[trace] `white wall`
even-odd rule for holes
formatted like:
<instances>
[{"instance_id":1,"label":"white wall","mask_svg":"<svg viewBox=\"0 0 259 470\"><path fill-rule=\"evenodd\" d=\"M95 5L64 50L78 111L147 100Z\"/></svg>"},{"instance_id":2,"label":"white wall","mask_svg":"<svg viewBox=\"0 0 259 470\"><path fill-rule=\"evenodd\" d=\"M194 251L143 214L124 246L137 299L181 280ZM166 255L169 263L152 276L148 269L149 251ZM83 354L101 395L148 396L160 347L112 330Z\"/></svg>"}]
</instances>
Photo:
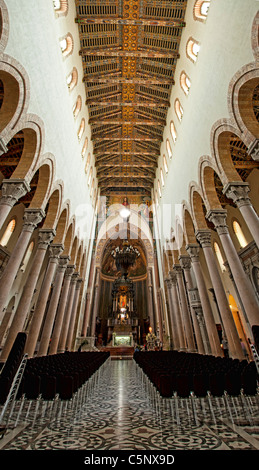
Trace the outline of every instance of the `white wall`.
<instances>
[{"instance_id":1,"label":"white wall","mask_svg":"<svg viewBox=\"0 0 259 470\"><path fill-rule=\"evenodd\" d=\"M162 190L160 205L167 204L172 204L172 219L174 222L175 204L181 204L183 200L188 200L188 186L191 181L198 181L198 162L201 156L211 155L210 142L211 128L218 119L229 118L227 99L229 84L232 78L239 69L246 64L254 61L251 44L251 28L259 3L253 0L212 0L206 22L195 21L193 15L193 7L196 0L190 0L187 7L185 20L186 26L183 31L180 49L180 58L177 63L175 74L175 83L173 87L164 135L157 171L157 178L161 178L159 174L163 154L167 155L166 148L166 139L169 138L173 153L172 160L168 160L169 172L165 177L165 186ZM193 63L187 58L185 50L189 37L196 39L201 45L197 61ZM184 70L191 80L190 95L186 96L180 86L180 74ZM174 100L179 97L184 113L181 123L179 122L174 110ZM178 136L175 145L170 134L170 120L174 122ZM156 189L157 179L154 186Z\"/></svg>"},{"instance_id":2,"label":"white wall","mask_svg":"<svg viewBox=\"0 0 259 470\"><path fill-rule=\"evenodd\" d=\"M79 53L80 46L78 28L74 20L76 14L74 1L70 1L68 15L58 17L54 10L52 0L8 0L7 5L9 16L9 37L5 53L13 57L25 68L30 80L30 101L28 112L38 115L44 123L45 136L42 154L49 152L54 155L56 163L56 178L64 181L64 193L63 200L69 199L71 204L71 215L75 214L79 206L84 203L92 205L87 184L87 177L84 171L86 159L90 151L92 156L92 148L90 128L88 124L88 110L84 104L86 99L85 88L82 81L83 75L82 63ZM69 32L73 35L74 43L73 54L64 59L58 41ZM74 66L78 71L78 84L70 93L65 80ZM74 120L72 109L79 94L82 98L82 109L77 118ZM86 128L80 143L77 134L82 116L86 122ZM86 155L83 161L81 151L86 137L88 137L89 143ZM80 223L80 215L77 219ZM90 227L90 216L88 220Z\"/></svg>"}]
</instances>

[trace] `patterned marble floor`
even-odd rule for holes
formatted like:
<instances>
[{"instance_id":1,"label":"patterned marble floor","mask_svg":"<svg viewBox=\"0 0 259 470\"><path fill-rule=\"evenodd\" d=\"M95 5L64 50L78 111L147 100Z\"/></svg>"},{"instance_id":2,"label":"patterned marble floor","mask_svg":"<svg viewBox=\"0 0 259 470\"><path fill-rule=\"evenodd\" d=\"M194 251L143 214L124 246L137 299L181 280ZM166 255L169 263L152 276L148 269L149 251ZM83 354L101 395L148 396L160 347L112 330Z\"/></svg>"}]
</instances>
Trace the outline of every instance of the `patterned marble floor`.
<instances>
[{"instance_id":1,"label":"patterned marble floor","mask_svg":"<svg viewBox=\"0 0 259 470\"><path fill-rule=\"evenodd\" d=\"M94 376L88 384L83 386L72 400L62 402L57 398L52 401L30 401L24 400L17 401L8 423L8 429L0 441L0 450L141 450L259 450L259 396L251 397L190 398L186 399L173 398L169 400L161 399L133 360L113 360L109 359Z\"/></svg>"}]
</instances>

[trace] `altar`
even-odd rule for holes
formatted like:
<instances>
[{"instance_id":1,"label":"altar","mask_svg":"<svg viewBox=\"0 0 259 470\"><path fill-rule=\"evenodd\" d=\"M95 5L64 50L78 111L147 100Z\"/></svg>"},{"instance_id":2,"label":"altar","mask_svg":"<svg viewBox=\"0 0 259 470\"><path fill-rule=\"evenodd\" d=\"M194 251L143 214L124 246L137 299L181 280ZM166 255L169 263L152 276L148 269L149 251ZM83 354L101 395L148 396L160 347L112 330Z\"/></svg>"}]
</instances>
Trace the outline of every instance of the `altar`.
<instances>
[{"instance_id":1,"label":"altar","mask_svg":"<svg viewBox=\"0 0 259 470\"><path fill-rule=\"evenodd\" d=\"M132 347L134 345L133 342L133 335L131 334L117 334L115 331L112 336L112 345L113 347L124 346Z\"/></svg>"}]
</instances>

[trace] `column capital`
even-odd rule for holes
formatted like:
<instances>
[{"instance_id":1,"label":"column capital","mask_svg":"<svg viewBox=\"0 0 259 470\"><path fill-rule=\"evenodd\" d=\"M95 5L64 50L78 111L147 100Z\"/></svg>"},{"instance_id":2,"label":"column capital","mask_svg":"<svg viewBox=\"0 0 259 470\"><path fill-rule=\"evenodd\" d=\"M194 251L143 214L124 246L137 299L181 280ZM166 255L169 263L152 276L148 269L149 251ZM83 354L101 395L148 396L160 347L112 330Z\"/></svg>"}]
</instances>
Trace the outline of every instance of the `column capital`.
<instances>
[{"instance_id":1,"label":"column capital","mask_svg":"<svg viewBox=\"0 0 259 470\"><path fill-rule=\"evenodd\" d=\"M211 247L211 231L209 230L204 229L200 229L195 232L195 235L200 244L201 244L202 248L209 247Z\"/></svg>"},{"instance_id":2,"label":"column capital","mask_svg":"<svg viewBox=\"0 0 259 470\"><path fill-rule=\"evenodd\" d=\"M174 271L170 271L169 274L172 285L176 285L177 281L176 275Z\"/></svg>"},{"instance_id":3,"label":"column capital","mask_svg":"<svg viewBox=\"0 0 259 470\"><path fill-rule=\"evenodd\" d=\"M166 277L164 280L165 284L166 284L168 289L172 288L171 287L171 281L170 277Z\"/></svg>"},{"instance_id":4,"label":"column capital","mask_svg":"<svg viewBox=\"0 0 259 470\"><path fill-rule=\"evenodd\" d=\"M190 256L192 262L198 262L199 260L199 252L200 248L198 244L188 244L187 246L186 244L186 249Z\"/></svg>"},{"instance_id":5,"label":"column capital","mask_svg":"<svg viewBox=\"0 0 259 470\"><path fill-rule=\"evenodd\" d=\"M80 289L83 282L83 278L77 278L76 290L79 290Z\"/></svg>"},{"instance_id":6,"label":"column capital","mask_svg":"<svg viewBox=\"0 0 259 470\"><path fill-rule=\"evenodd\" d=\"M2 182L0 204L4 204L13 207L21 197L23 197L26 193L30 191L30 187L28 183L25 179L12 179L8 180L4 179Z\"/></svg>"},{"instance_id":7,"label":"column capital","mask_svg":"<svg viewBox=\"0 0 259 470\"><path fill-rule=\"evenodd\" d=\"M61 272L65 272L67 268L70 258L68 255L63 255L59 257L58 267L58 271Z\"/></svg>"},{"instance_id":8,"label":"column capital","mask_svg":"<svg viewBox=\"0 0 259 470\"><path fill-rule=\"evenodd\" d=\"M66 279L71 278L74 274L75 269L75 265L69 264L67 264L66 268L65 277ZM70 256L69 258L68 262L70 260Z\"/></svg>"},{"instance_id":9,"label":"column capital","mask_svg":"<svg viewBox=\"0 0 259 470\"><path fill-rule=\"evenodd\" d=\"M209 210L206 215L206 218L213 223L219 235L226 234L228 234L228 227L226 222L227 216L227 211L223 209L212 209L214 210Z\"/></svg>"},{"instance_id":10,"label":"column capital","mask_svg":"<svg viewBox=\"0 0 259 470\"><path fill-rule=\"evenodd\" d=\"M24 231L33 232L36 227L42 220L45 215L45 212L41 209L31 209L29 208L25 210L23 218L23 229Z\"/></svg>"},{"instance_id":11,"label":"column capital","mask_svg":"<svg viewBox=\"0 0 259 470\"><path fill-rule=\"evenodd\" d=\"M73 272L71 281L72 283L76 283L78 279L79 275L79 272Z\"/></svg>"},{"instance_id":12,"label":"column capital","mask_svg":"<svg viewBox=\"0 0 259 470\"><path fill-rule=\"evenodd\" d=\"M248 195L250 191L249 183L248 183L240 181L238 182L232 182L225 185L223 189L223 194L225 194L228 198L233 200L233 201L237 206L239 208L245 205L251 205L251 201Z\"/></svg>"},{"instance_id":13,"label":"column capital","mask_svg":"<svg viewBox=\"0 0 259 470\"><path fill-rule=\"evenodd\" d=\"M41 229L39 230L38 247L41 249L47 249L50 244L53 240L55 235L55 230L51 229Z\"/></svg>"},{"instance_id":14,"label":"column capital","mask_svg":"<svg viewBox=\"0 0 259 470\"><path fill-rule=\"evenodd\" d=\"M180 264L174 264L173 267L173 272L177 275L182 275L182 268Z\"/></svg>"},{"instance_id":15,"label":"column capital","mask_svg":"<svg viewBox=\"0 0 259 470\"><path fill-rule=\"evenodd\" d=\"M52 244L49 249L50 257L52 259L58 260L59 256L60 256L64 249L64 245L62 244Z\"/></svg>"},{"instance_id":16,"label":"column capital","mask_svg":"<svg viewBox=\"0 0 259 470\"><path fill-rule=\"evenodd\" d=\"M190 270L191 268L191 259L189 255L180 255L178 259L179 259L181 267L184 270Z\"/></svg>"}]
</instances>

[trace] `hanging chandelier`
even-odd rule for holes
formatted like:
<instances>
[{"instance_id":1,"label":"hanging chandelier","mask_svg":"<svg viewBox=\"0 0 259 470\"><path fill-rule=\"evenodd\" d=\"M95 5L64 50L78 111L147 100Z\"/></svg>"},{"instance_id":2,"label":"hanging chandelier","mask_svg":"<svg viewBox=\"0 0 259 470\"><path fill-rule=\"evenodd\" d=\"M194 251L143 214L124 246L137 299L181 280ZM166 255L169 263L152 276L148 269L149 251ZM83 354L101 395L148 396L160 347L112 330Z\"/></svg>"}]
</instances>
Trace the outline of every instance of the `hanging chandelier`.
<instances>
[{"instance_id":1,"label":"hanging chandelier","mask_svg":"<svg viewBox=\"0 0 259 470\"><path fill-rule=\"evenodd\" d=\"M138 249L133 247L128 241L129 240L125 240L122 244L122 246L121 247L117 247L113 250L111 252L112 257L115 259L116 267L118 271L121 271L123 276L127 278L129 268L133 266L134 265L136 260L140 255L140 253Z\"/></svg>"}]
</instances>

